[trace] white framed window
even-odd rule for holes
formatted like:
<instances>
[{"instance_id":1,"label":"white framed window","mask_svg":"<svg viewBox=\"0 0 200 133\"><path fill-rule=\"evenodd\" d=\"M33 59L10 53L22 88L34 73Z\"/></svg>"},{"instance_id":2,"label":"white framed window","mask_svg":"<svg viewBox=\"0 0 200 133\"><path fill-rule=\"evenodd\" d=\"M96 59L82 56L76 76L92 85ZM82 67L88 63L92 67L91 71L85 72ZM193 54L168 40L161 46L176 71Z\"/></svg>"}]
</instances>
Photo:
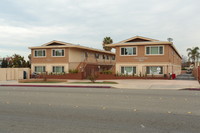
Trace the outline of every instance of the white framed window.
<instances>
[{"instance_id":1,"label":"white framed window","mask_svg":"<svg viewBox=\"0 0 200 133\"><path fill-rule=\"evenodd\" d=\"M34 56L37 57L45 57L46 55L46 50L42 49L37 49L39 50L34 50Z\"/></svg>"},{"instance_id":2,"label":"white framed window","mask_svg":"<svg viewBox=\"0 0 200 133\"><path fill-rule=\"evenodd\" d=\"M129 56L133 55L137 55L137 47L122 47L121 50L121 55L125 56L129 55Z\"/></svg>"},{"instance_id":3,"label":"white framed window","mask_svg":"<svg viewBox=\"0 0 200 133\"><path fill-rule=\"evenodd\" d=\"M106 55L102 55L102 59L106 59Z\"/></svg>"},{"instance_id":4,"label":"white framed window","mask_svg":"<svg viewBox=\"0 0 200 133\"><path fill-rule=\"evenodd\" d=\"M121 74L126 74L131 75L136 74L136 66L121 66Z\"/></svg>"},{"instance_id":5,"label":"white framed window","mask_svg":"<svg viewBox=\"0 0 200 133\"><path fill-rule=\"evenodd\" d=\"M35 66L35 70L33 70L37 73L41 73L46 71L46 67L44 66Z\"/></svg>"},{"instance_id":6,"label":"white framed window","mask_svg":"<svg viewBox=\"0 0 200 133\"><path fill-rule=\"evenodd\" d=\"M109 60L109 55L106 55L106 59Z\"/></svg>"},{"instance_id":7,"label":"white framed window","mask_svg":"<svg viewBox=\"0 0 200 133\"><path fill-rule=\"evenodd\" d=\"M52 56L55 57L63 57L64 55L64 49L53 49L52 52Z\"/></svg>"},{"instance_id":8,"label":"white framed window","mask_svg":"<svg viewBox=\"0 0 200 133\"><path fill-rule=\"evenodd\" d=\"M57 73L61 73L64 72L64 66L53 66L53 72Z\"/></svg>"},{"instance_id":9,"label":"white framed window","mask_svg":"<svg viewBox=\"0 0 200 133\"><path fill-rule=\"evenodd\" d=\"M112 59L113 60L115 60L115 56L113 54Z\"/></svg>"},{"instance_id":10,"label":"white framed window","mask_svg":"<svg viewBox=\"0 0 200 133\"><path fill-rule=\"evenodd\" d=\"M146 46L146 55L163 55L164 53L164 46Z\"/></svg>"},{"instance_id":11,"label":"white framed window","mask_svg":"<svg viewBox=\"0 0 200 133\"><path fill-rule=\"evenodd\" d=\"M100 59L99 58L100 55L97 53L94 54L96 59Z\"/></svg>"},{"instance_id":12,"label":"white framed window","mask_svg":"<svg viewBox=\"0 0 200 133\"><path fill-rule=\"evenodd\" d=\"M146 69L147 74L152 74L156 75L163 74L163 66L147 66Z\"/></svg>"}]
</instances>

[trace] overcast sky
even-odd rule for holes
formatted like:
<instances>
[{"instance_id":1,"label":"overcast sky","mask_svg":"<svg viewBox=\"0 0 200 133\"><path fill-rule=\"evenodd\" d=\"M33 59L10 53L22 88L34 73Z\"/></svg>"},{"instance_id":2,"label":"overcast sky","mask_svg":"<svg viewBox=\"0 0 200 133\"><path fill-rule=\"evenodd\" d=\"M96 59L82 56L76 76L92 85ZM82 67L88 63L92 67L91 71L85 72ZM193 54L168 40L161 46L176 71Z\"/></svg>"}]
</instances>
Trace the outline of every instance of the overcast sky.
<instances>
[{"instance_id":1,"label":"overcast sky","mask_svg":"<svg viewBox=\"0 0 200 133\"><path fill-rule=\"evenodd\" d=\"M35 46L39 46L52 40L56 40L102 49L102 41L105 36L110 36L115 43L132 37L137 35L165 41L170 37L174 40L174 44L181 55L186 55L186 49L189 47L200 46L200 0L1 0L0 7L0 57L10 56L16 53L26 57L31 52L27 47Z\"/></svg>"}]
</instances>

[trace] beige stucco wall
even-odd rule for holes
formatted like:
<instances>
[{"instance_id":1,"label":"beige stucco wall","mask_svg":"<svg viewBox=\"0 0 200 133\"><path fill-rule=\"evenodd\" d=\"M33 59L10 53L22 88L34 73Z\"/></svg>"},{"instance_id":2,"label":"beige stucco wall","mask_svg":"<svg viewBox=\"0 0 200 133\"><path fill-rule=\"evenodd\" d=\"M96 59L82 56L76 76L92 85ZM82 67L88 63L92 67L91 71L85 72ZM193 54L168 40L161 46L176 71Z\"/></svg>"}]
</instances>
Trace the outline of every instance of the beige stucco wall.
<instances>
[{"instance_id":1,"label":"beige stucco wall","mask_svg":"<svg viewBox=\"0 0 200 133\"><path fill-rule=\"evenodd\" d=\"M46 64L42 63L35 63L31 65L31 73L35 72L34 71L35 66L45 66L46 68L46 72L50 73L53 72L53 66L64 66L64 70L67 74L68 72L69 64L67 63L44 63Z\"/></svg>"},{"instance_id":2,"label":"beige stucco wall","mask_svg":"<svg viewBox=\"0 0 200 133\"><path fill-rule=\"evenodd\" d=\"M111 65L115 63L115 61L114 59L113 61L111 57L115 55L109 54L108 54L97 52L86 50L80 49L70 48L69 51L69 69L77 69L77 68L81 62L84 62L88 64L105 65L105 64L109 65L109 64ZM109 59L103 59L103 55L109 56ZM99 54L99 58L98 60L95 56L95 53L98 53ZM88 56L89 57L85 57L85 52L87 52Z\"/></svg>"},{"instance_id":3,"label":"beige stucco wall","mask_svg":"<svg viewBox=\"0 0 200 133\"><path fill-rule=\"evenodd\" d=\"M64 56L58 57L53 57L52 54L52 50L57 48L49 48L48 49L44 49L46 52L46 56L42 57L35 57L34 52L35 50L39 50L37 49L32 49L31 52L31 62L34 63L45 63L43 62L48 63L67 63L68 61L69 52L68 54L69 49L67 48L58 48L59 49L64 49L65 53L64 51Z\"/></svg>"},{"instance_id":4,"label":"beige stucco wall","mask_svg":"<svg viewBox=\"0 0 200 133\"><path fill-rule=\"evenodd\" d=\"M70 48L69 51L69 62L83 62L85 58L85 54L83 50L79 49Z\"/></svg>"},{"instance_id":5,"label":"beige stucco wall","mask_svg":"<svg viewBox=\"0 0 200 133\"><path fill-rule=\"evenodd\" d=\"M29 77L30 73L30 69L28 68L0 68L0 74L1 72L0 77L0 81L10 80L14 80L23 79L24 75L24 71L26 71L26 75L27 79L31 78Z\"/></svg>"}]
</instances>

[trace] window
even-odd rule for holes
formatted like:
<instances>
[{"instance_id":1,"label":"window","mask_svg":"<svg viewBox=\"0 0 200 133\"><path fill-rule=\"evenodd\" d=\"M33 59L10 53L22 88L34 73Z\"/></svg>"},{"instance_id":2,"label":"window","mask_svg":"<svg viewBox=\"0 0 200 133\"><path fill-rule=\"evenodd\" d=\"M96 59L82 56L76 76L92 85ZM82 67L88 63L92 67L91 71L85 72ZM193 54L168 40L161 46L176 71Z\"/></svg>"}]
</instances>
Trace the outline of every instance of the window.
<instances>
[{"instance_id":1,"label":"window","mask_svg":"<svg viewBox=\"0 0 200 133\"><path fill-rule=\"evenodd\" d=\"M121 69L121 73L124 74L133 75L131 74L136 74L136 67L134 66L122 66Z\"/></svg>"},{"instance_id":2,"label":"window","mask_svg":"<svg viewBox=\"0 0 200 133\"><path fill-rule=\"evenodd\" d=\"M107 54L106 56L107 60L109 60L109 56Z\"/></svg>"},{"instance_id":3,"label":"window","mask_svg":"<svg viewBox=\"0 0 200 133\"><path fill-rule=\"evenodd\" d=\"M103 59L105 59L105 55L102 55Z\"/></svg>"},{"instance_id":4,"label":"window","mask_svg":"<svg viewBox=\"0 0 200 133\"><path fill-rule=\"evenodd\" d=\"M34 51L35 57L42 57L46 56L46 50L36 50Z\"/></svg>"},{"instance_id":5,"label":"window","mask_svg":"<svg viewBox=\"0 0 200 133\"><path fill-rule=\"evenodd\" d=\"M163 46L149 46L147 47L146 48L146 54L149 55L158 55L163 54Z\"/></svg>"},{"instance_id":6,"label":"window","mask_svg":"<svg viewBox=\"0 0 200 133\"><path fill-rule=\"evenodd\" d=\"M37 73L41 73L46 71L45 68L45 66L35 66L35 72Z\"/></svg>"},{"instance_id":7,"label":"window","mask_svg":"<svg viewBox=\"0 0 200 133\"><path fill-rule=\"evenodd\" d=\"M59 56L57 57L61 56L64 56L64 49L53 49L53 56Z\"/></svg>"},{"instance_id":8,"label":"window","mask_svg":"<svg viewBox=\"0 0 200 133\"><path fill-rule=\"evenodd\" d=\"M98 59L99 59L99 54L97 53L95 53L95 58Z\"/></svg>"},{"instance_id":9,"label":"window","mask_svg":"<svg viewBox=\"0 0 200 133\"><path fill-rule=\"evenodd\" d=\"M61 73L64 72L64 66L53 66L53 72L57 73Z\"/></svg>"},{"instance_id":10,"label":"window","mask_svg":"<svg viewBox=\"0 0 200 133\"><path fill-rule=\"evenodd\" d=\"M88 56L88 52L85 52L85 58L89 57Z\"/></svg>"},{"instance_id":11,"label":"window","mask_svg":"<svg viewBox=\"0 0 200 133\"><path fill-rule=\"evenodd\" d=\"M112 56L112 60L115 60L115 56Z\"/></svg>"},{"instance_id":12,"label":"window","mask_svg":"<svg viewBox=\"0 0 200 133\"><path fill-rule=\"evenodd\" d=\"M159 74L163 74L163 67L161 66L147 66L146 69L147 74L154 74L158 75Z\"/></svg>"},{"instance_id":13,"label":"window","mask_svg":"<svg viewBox=\"0 0 200 133\"><path fill-rule=\"evenodd\" d=\"M136 47L124 47L122 48L121 49L121 55L136 55Z\"/></svg>"}]
</instances>

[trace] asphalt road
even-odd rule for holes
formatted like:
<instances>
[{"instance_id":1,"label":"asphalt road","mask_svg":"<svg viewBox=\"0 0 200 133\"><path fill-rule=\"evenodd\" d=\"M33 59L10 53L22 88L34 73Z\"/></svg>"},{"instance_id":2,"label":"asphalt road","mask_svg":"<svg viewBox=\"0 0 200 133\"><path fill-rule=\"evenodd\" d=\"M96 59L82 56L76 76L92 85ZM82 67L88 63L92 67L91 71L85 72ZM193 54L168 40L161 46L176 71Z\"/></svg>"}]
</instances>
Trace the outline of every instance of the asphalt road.
<instances>
[{"instance_id":1,"label":"asphalt road","mask_svg":"<svg viewBox=\"0 0 200 133\"><path fill-rule=\"evenodd\" d=\"M142 90L108 89L82 88L44 88L0 87L0 133L200 133L200 91L156 90Z\"/></svg>"}]
</instances>

